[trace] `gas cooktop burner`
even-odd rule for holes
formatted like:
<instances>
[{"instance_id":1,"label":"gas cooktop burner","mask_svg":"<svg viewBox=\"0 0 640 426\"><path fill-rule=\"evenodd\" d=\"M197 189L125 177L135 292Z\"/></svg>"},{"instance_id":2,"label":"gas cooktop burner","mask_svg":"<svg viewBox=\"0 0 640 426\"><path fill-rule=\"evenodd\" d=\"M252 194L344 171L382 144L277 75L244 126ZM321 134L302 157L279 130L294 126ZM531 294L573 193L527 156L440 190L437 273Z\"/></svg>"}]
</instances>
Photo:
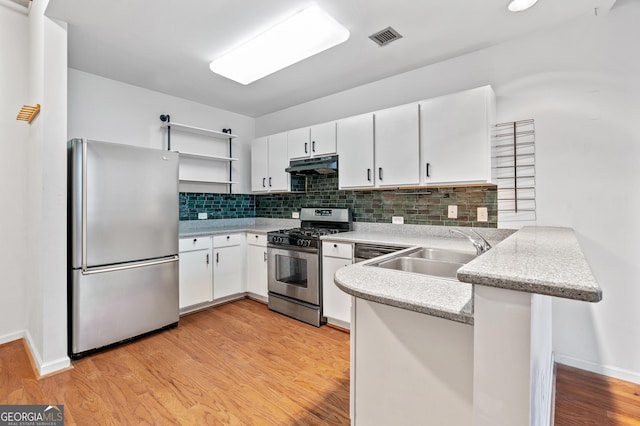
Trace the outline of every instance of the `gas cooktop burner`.
<instances>
[{"instance_id":1,"label":"gas cooktop burner","mask_svg":"<svg viewBox=\"0 0 640 426\"><path fill-rule=\"evenodd\" d=\"M284 246L308 248L320 248L320 237L347 231L351 230L351 216L348 209L314 208L302 208L300 214L301 226L297 228L283 229L267 233L268 243L273 246Z\"/></svg>"},{"instance_id":2,"label":"gas cooktop burner","mask_svg":"<svg viewBox=\"0 0 640 426\"><path fill-rule=\"evenodd\" d=\"M332 228L331 229L321 228L292 228L290 229L284 229L272 232L274 234L278 234L282 235L298 237L302 237L317 238L321 236L335 234L335 233L344 232L344 230Z\"/></svg>"}]
</instances>

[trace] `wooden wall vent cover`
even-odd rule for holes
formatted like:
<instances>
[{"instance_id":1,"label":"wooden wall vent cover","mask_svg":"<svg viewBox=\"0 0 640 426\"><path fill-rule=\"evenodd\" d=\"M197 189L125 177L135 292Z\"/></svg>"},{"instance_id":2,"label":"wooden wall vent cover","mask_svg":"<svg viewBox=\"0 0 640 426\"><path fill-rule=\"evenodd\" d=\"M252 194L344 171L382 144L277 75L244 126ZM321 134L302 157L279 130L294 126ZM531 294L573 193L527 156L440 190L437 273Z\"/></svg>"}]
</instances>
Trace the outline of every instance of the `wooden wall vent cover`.
<instances>
[{"instance_id":1,"label":"wooden wall vent cover","mask_svg":"<svg viewBox=\"0 0 640 426\"><path fill-rule=\"evenodd\" d=\"M16 118L18 120L26 121L30 124L37 115L40 111L40 104L36 104L36 106L23 105Z\"/></svg>"}]
</instances>

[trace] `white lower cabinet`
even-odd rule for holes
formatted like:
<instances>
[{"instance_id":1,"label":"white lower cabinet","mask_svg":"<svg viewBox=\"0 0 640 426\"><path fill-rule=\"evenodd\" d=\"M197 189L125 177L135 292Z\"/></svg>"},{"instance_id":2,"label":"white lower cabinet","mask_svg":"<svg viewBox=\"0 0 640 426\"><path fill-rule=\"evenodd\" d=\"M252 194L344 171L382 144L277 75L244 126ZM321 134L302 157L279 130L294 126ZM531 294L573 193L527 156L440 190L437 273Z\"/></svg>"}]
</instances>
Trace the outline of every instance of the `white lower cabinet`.
<instances>
[{"instance_id":1,"label":"white lower cabinet","mask_svg":"<svg viewBox=\"0 0 640 426\"><path fill-rule=\"evenodd\" d=\"M221 235L213 237L213 297L214 301L221 298L245 292L243 276L244 267L244 233L238 234Z\"/></svg>"},{"instance_id":2,"label":"white lower cabinet","mask_svg":"<svg viewBox=\"0 0 640 426\"><path fill-rule=\"evenodd\" d=\"M327 319L328 323L349 329L351 320L351 296L338 288L334 281L335 272L342 267L353 264L352 254L353 250L352 244L328 242L324 240L323 245L322 274L323 296L323 314Z\"/></svg>"},{"instance_id":3,"label":"white lower cabinet","mask_svg":"<svg viewBox=\"0 0 640 426\"><path fill-rule=\"evenodd\" d=\"M179 244L180 250L179 255L180 259L179 264L179 306L181 310L190 306L212 301L212 270L211 266L212 252L212 248L211 237L198 237L196 238L183 238L179 240Z\"/></svg>"},{"instance_id":4,"label":"white lower cabinet","mask_svg":"<svg viewBox=\"0 0 640 426\"><path fill-rule=\"evenodd\" d=\"M361 299L355 298L351 331L351 425L473 425L474 399L474 326Z\"/></svg>"},{"instance_id":5,"label":"white lower cabinet","mask_svg":"<svg viewBox=\"0 0 640 426\"><path fill-rule=\"evenodd\" d=\"M247 233L247 258L246 281L246 290L250 296L266 302L268 294L267 256L266 235L253 233Z\"/></svg>"}]
</instances>

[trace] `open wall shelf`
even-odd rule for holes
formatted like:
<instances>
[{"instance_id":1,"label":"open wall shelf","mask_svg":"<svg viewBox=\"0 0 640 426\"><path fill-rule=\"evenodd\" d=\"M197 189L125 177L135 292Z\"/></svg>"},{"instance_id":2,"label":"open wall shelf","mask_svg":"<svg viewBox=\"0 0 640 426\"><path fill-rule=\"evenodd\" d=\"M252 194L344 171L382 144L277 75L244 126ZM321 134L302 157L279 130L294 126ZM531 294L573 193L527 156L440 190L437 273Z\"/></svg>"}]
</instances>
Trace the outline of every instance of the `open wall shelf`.
<instances>
[{"instance_id":1,"label":"open wall shelf","mask_svg":"<svg viewBox=\"0 0 640 426\"><path fill-rule=\"evenodd\" d=\"M228 156L213 155L193 152L186 152L179 150L173 149L183 159L201 160L226 163L228 168L228 180L202 178L197 175L203 175L203 173L198 173L197 164L195 161L190 164L181 164L181 168L191 167L196 169L189 177L181 177L180 182L192 182L222 184L228 185L228 192L232 194L232 185L239 183L232 180L232 163L239 160L232 155L232 141L239 136L232 133L230 129L223 129L219 131L183 124L170 121L170 115L164 114L159 117L162 122L161 127L167 130L167 150L172 150L171 141L171 134L172 130L203 136L221 141L227 141L228 145ZM209 168L200 167L200 172Z\"/></svg>"}]
</instances>

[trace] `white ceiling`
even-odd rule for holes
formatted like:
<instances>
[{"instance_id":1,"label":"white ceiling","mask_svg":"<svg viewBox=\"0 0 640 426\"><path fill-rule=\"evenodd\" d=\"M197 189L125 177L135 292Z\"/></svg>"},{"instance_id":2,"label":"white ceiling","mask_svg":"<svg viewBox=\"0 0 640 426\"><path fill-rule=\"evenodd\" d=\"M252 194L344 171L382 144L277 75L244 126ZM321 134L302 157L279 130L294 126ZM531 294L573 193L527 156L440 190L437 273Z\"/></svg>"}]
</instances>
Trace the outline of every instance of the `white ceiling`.
<instances>
[{"instance_id":1,"label":"white ceiling","mask_svg":"<svg viewBox=\"0 0 640 426\"><path fill-rule=\"evenodd\" d=\"M541 0L530 10L515 14L507 11L508 0L318 0L314 1L351 31L348 42L245 86L210 72L208 65L217 56L312 2L307 0L51 0L46 15L68 23L69 67L231 111L255 117L476 50L538 30L561 24L580 15L594 13L594 8L600 8L601 13L610 9L616 0ZM395 28L404 38L380 48L367 37L388 26Z\"/></svg>"}]
</instances>

